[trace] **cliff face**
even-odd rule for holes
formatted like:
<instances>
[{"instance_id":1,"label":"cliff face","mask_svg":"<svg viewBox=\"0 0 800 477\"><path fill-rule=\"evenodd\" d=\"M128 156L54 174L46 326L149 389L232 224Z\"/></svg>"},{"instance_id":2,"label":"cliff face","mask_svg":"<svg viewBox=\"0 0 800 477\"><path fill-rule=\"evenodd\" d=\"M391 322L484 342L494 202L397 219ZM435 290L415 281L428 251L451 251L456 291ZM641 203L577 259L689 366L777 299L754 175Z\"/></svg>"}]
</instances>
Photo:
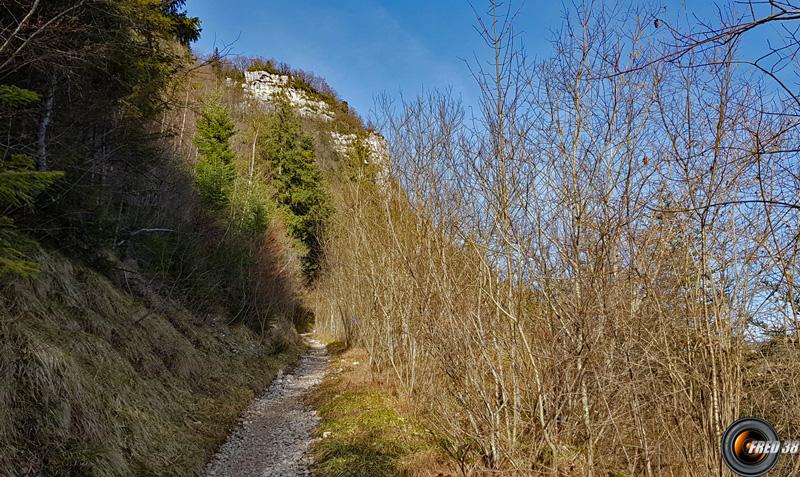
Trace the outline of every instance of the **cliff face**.
<instances>
[{"instance_id":1,"label":"cliff face","mask_svg":"<svg viewBox=\"0 0 800 477\"><path fill-rule=\"evenodd\" d=\"M380 135L371 131L364 137L359 137L359 135L353 133L347 134L339 133L334 131L330 133L333 141L334 147L340 154L344 155L348 153L358 140L362 141L362 145L368 152L368 158L366 163L381 165L385 165L388 154L388 150L385 139Z\"/></svg>"},{"instance_id":2,"label":"cliff face","mask_svg":"<svg viewBox=\"0 0 800 477\"><path fill-rule=\"evenodd\" d=\"M309 94L289 85L290 76L261 71L246 71L244 88L250 95L264 102L273 102L283 93L296 110L299 115L316 119L326 122L332 121L334 116L328 104L324 101L311 98Z\"/></svg>"},{"instance_id":3,"label":"cliff face","mask_svg":"<svg viewBox=\"0 0 800 477\"><path fill-rule=\"evenodd\" d=\"M335 121L335 115L329 103L293 86L289 75L277 74L266 71L246 71L243 89L252 97L266 104L273 104L282 95L290 102L300 116L330 124ZM335 151L344 157L349 154L357 141L361 141L361 145L367 152L365 163L378 165L383 173L388 170L388 149L385 139L379 134L373 131L365 131L361 134L330 131L330 135Z\"/></svg>"}]
</instances>

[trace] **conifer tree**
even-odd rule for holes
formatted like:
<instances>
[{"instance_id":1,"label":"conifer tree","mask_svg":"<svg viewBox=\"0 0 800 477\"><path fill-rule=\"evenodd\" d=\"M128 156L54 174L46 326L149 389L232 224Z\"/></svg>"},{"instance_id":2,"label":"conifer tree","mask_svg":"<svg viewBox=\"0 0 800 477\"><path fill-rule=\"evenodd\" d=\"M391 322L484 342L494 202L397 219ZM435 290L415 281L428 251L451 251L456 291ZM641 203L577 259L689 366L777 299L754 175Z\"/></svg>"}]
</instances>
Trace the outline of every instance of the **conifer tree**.
<instances>
[{"instance_id":1,"label":"conifer tree","mask_svg":"<svg viewBox=\"0 0 800 477\"><path fill-rule=\"evenodd\" d=\"M199 157L195 172L195 180L200 196L205 203L220 210L229 203L231 187L235 178L235 172L233 162L235 156L228 141L235 133L235 127L227 110L218 101L211 101L204 106L197 124L197 131L193 141L199 152Z\"/></svg>"},{"instance_id":2,"label":"conifer tree","mask_svg":"<svg viewBox=\"0 0 800 477\"><path fill-rule=\"evenodd\" d=\"M286 99L279 101L276 111L269 121L261 150L272 172L274 184L277 191L276 201L283 211L287 227L291 235L305 246L305 269L308 276L313 276L318 267L320 250L319 233L324 221L330 213L328 198L322 183L321 173L315 161L314 149L310 138L303 132L301 122Z\"/></svg>"},{"instance_id":3,"label":"conifer tree","mask_svg":"<svg viewBox=\"0 0 800 477\"><path fill-rule=\"evenodd\" d=\"M33 158L24 154L16 153L8 147L2 147L0 151L0 276L11 273L23 276L35 276L38 272L38 266L26 256L25 250L36 243L19 232L15 226L14 221L8 214L19 208L32 205L35 199L35 194L49 186L64 174L60 172L36 172ZM39 102L39 94L29 90L9 85L0 85L0 109L8 112Z\"/></svg>"}]
</instances>

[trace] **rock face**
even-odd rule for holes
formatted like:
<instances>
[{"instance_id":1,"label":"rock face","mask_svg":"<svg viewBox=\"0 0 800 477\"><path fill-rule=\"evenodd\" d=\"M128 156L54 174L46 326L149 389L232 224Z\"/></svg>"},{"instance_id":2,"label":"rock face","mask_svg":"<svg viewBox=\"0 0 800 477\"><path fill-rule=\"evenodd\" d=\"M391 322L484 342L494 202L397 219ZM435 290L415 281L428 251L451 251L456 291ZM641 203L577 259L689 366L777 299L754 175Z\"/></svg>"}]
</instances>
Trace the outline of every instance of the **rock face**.
<instances>
[{"instance_id":1,"label":"rock face","mask_svg":"<svg viewBox=\"0 0 800 477\"><path fill-rule=\"evenodd\" d=\"M379 165L381 171L378 178L383 184L388 179L389 161L388 147L385 139L380 135L370 131L370 135L366 139L366 144L370 152L370 159L374 164Z\"/></svg>"},{"instance_id":2,"label":"rock face","mask_svg":"<svg viewBox=\"0 0 800 477\"><path fill-rule=\"evenodd\" d=\"M268 104L274 103L280 95L285 95L299 115L327 122L333 121L334 117L329 105L324 101L312 99L306 92L291 86L289 75L276 74L265 71L246 71L243 88L256 99ZM385 139L380 135L371 131L366 138L361 139L364 145L369 152L366 163L380 166L379 181L385 182L388 172L388 150ZM349 153L351 148L360 137L355 134L345 134L332 131L331 136L333 146L337 153L343 157Z\"/></svg>"},{"instance_id":3,"label":"rock face","mask_svg":"<svg viewBox=\"0 0 800 477\"><path fill-rule=\"evenodd\" d=\"M244 87L246 91L259 100L266 102L274 102L279 95L284 94L300 116L311 117L327 122L333 120L333 114L325 101L311 99L306 92L289 86L289 76L271 73L266 71L246 71Z\"/></svg>"},{"instance_id":4,"label":"rock face","mask_svg":"<svg viewBox=\"0 0 800 477\"><path fill-rule=\"evenodd\" d=\"M362 139L363 145L369 152L369 160L364 163L368 164L385 164L388 153L386 143L384 138L376 133L370 132L368 136ZM340 155L344 156L348 154L351 148L358 139L357 134L343 134L334 131L330 133L333 141L334 148Z\"/></svg>"}]
</instances>

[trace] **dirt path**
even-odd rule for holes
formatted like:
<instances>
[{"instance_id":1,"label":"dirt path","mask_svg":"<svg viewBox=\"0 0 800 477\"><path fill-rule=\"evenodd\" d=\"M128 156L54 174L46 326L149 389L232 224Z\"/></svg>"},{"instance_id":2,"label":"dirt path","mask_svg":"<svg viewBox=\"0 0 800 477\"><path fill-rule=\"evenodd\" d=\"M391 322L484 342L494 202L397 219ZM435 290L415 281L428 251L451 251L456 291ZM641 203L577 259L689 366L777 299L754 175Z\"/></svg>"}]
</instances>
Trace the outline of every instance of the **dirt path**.
<instances>
[{"instance_id":1,"label":"dirt path","mask_svg":"<svg viewBox=\"0 0 800 477\"><path fill-rule=\"evenodd\" d=\"M304 403L304 397L322 381L328 361L326 348L316 340L305 338L310 348L300 359L296 366L286 375L277 377L263 395L258 398L249 406L240 419L240 424L219 450L207 467L206 477L274 477L309 476L311 460L308 454L313 432L319 422L316 412Z\"/></svg>"}]
</instances>

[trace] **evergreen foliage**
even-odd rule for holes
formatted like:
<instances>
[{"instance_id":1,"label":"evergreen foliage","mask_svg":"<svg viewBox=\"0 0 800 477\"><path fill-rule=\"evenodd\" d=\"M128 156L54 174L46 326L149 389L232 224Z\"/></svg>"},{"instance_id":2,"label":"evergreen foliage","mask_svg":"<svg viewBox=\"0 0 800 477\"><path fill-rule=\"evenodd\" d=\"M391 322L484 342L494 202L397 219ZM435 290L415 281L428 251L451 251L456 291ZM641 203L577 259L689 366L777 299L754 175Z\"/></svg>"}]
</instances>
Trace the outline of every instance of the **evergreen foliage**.
<instances>
[{"instance_id":1,"label":"evergreen foliage","mask_svg":"<svg viewBox=\"0 0 800 477\"><path fill-rule=\"evenodd\" d=\"M34 170L34 161L28 156L16 154L0 161L0 211L4 211L0 217L0 276L10 273L27 277L36 275L39 270L38 265L27 257L25 251L36 244L17 230L13 219L5 214L15 209L33 204L36 193L46 188L64 174L60 172L39 172Z\"/></svg>"},{"instance_id":2,"label":"evergreen foliage","mask_svg":"<svg viewBox=\"0 0 800 477\"><path fill-rule=\"evenodd\" d=\"M171 33L174 38L177 39L182 46L187 46L192 42L198 40L200 36L200 21L198 17L189 17L187 13L184 9L186 0L169 0L162 3L160 12L162 16L167 22L169 26L165 30Z\"/></svg>"},{"instance_id":3,"label":"evergreen foliage","mask_svg":"<svg viewBox=\"0 0 800 477\"><path fill-rule=\"evenodd\" d=\"M38 265L27 257L25 250L34 246L35 242L19 232L15 226L14 221L8 214L16 209L33 204L36 193L46 188L64 174L60 172L35 172L35 164L30 156L13 152L4 146L0 150L0 276L11 273L21 276L35 276L39 270ZM0 107L11 110L36 103L39 99L38 93L11 85L0 85Z\"/></svg>"},{"instance_id":4,"label":"evergreen foliage","mask_svg":"<svg viewBox=\"0 0 800 477\"><path fill-rule=\"evenodd\" d=\"M12 85L0 84L0 107L5 107L12 108L28 106L36 103L40 100L40 96L36 92Z\"/></svg>"},{"instance_id":5,"label":"evergreen foliage","mask_svg":"<svg viewBox=\"0 0 800 477\"><path fill-rule=\"evenodd\" d=\"M323 225L330 212L329 200L323 185L320 171L315 161L314 151L311 139L303 132L301 123L288 101L282 100L268 122L267 133L261 144L261 152L266 159L273 175L273 182L277 192L276 200L282 211L290 234L303 245L305 258L304 268L308 276L313 277L319 266L320 245L319 236Z\"/></svg>"},{"instance_id":6,"label":"evergreen foliage","mask_svg":"<svg viewBox=\"0 0 800 477\"><path fill-rule=\"evenodd\" d=\"M235 176L233 161L235 156L230 147L229 140L235 133L235 127L227 110L219 102L212 100L205 105L197 124L197 131L193 141L199 152L199 158L195 170L195 180L200 196L205 203L215 208L220 209L226 206L229 202L231 190Z\"/></svg>"},{"instance_id":7,"label":"evergreen foliage","mask_svg":"<svg viewBox=\"0 0 800 477\"><path fill-rule=\"evenodd\" d=\"M134 220L124 214L137 208L155 188L143 179L164 163L164 156L156 152L153 130L148 122L167 106L168 85L175 85L177 74L192 60L186 45L200 34L199 19L188 16L184 9L185 0L82 0L54 0L50 1L20 0L3 4L0 27L8 39L0 44L0 105L0 135L6 148L0 157L7 159L14 154L27 154L36 160L39 170L64 170L63 188L57 199L33 213L14 218L32 235L47 234L67 248L91 254L113 243L117 233L124 233ZM134 227L148 227L145 222Z\"/></svg>"}]
</instances>

